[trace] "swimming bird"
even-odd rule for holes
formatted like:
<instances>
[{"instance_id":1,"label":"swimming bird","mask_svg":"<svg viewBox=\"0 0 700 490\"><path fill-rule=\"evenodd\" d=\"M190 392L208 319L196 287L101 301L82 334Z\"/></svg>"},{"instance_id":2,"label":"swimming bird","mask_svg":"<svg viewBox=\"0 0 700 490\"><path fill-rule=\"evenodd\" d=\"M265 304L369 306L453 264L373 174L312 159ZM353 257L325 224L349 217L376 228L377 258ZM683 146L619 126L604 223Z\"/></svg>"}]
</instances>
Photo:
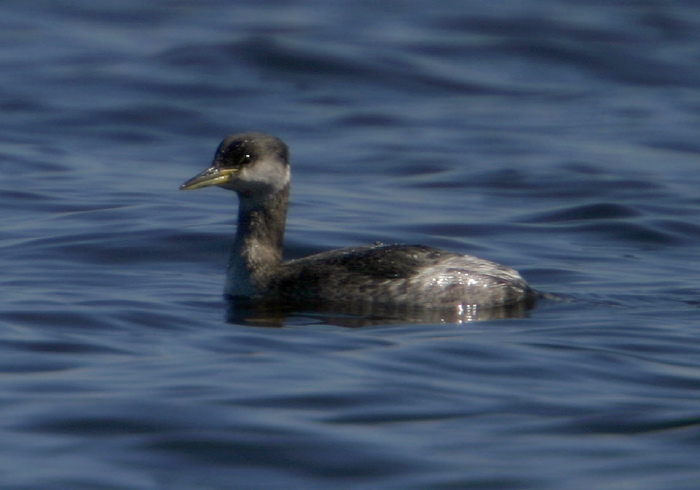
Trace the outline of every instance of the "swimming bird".
<instances>
[{"instance_id":1,"label":"swimming bird","mask_svg":"<svg viewBox=\"0 0 700 490\"><path fill-rule=\"evenodd\" d=\"M534 291L514 269L490 261L422 245L381 244L343 248L283 262L283 241L290 191L290 167L288 146L276 137L258 132L248 132L228 136L220 143L211 166L182 185L181 191L216 186L236 192L239 200L238 223L228 266L225 295L237 305L245 307L267 305L279 307L342 312L374 306L453 309L460 311L497 307L532 302L536 296Z\"/></svg>"}]
</instances>

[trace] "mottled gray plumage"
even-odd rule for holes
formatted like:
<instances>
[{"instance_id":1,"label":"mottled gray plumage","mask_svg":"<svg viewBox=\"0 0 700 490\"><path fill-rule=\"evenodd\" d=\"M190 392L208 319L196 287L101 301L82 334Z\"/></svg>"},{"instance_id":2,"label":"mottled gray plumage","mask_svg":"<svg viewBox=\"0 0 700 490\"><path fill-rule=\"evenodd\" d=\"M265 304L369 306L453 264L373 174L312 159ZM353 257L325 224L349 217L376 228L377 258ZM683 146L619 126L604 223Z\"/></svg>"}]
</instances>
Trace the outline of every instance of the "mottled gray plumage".
<instances>
[{"instance_id":1,"label":"mottled gray plumage","mask_svg":"<svg viewBox=\"0 0 700 490\"><path fill-rule=\"evenodd\" d=\"M181 189L191 189L213 185L236 191L240 199L238 226L228 270L226 294L246 306L264 304L295 308L352 311L374 305L386 307L453 308L490 308L533 301L535 293L515 270L490 261L419 245L378 244L330 251L282 263L283 238L288 204L290 176L287 146L278 138L260 133L243 133L227 137L219 146L212 166L183 185Z\"/></svg>"}]
</instances>

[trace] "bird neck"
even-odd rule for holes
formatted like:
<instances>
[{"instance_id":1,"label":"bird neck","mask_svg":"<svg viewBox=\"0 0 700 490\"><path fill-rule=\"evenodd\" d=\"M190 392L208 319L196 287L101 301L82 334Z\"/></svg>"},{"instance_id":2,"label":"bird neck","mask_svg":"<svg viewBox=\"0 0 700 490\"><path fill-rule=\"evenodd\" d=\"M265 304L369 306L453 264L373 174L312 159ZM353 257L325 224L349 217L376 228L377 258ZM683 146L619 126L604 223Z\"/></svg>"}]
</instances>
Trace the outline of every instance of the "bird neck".
<instances>
[{"instance_id":1,"label":"bird neck","mask_svg":"<svg viewBox=\"0 0 700 490\"><path fill-rule=\"evenodd\" d=\"M251 297L265 290L270 277L281 263L282 259L284 234L289 195L289 184L279 191L263 198L253 198L239 193L239 211L237 231L230 257L226 292L231 296L240 296Z\"/></svg>"}]
</instances>

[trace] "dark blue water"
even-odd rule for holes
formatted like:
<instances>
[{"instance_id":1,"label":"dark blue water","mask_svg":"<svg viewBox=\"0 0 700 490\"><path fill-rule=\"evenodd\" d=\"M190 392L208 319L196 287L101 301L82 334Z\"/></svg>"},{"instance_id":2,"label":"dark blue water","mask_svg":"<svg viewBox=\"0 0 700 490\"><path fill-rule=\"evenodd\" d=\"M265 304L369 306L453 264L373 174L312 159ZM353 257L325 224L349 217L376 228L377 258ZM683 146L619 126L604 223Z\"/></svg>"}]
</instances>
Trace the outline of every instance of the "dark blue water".
<instances>
[{"instance_id":1,"label":"dark blue water","mask_svg":"<svg viewBox=\"0 0 700 490\"><path fill-rule=\"evenodd\" d=\"M0 5L0 227L0 487L16 489L83 489L377 488L695 489L700 481L700 143L700 6L696 1L643 1L355 2L324 0L62 2L5 0ZM405 324L347 329L314 315L295 314L279 320L285 328L261 328L227 323L222 291L227 248L234 229L235 195L214 189L182 194L177 187L208 164L221 137L242 130L261 130L280 136L292 147L294 182L286 249L288 257L375 241L421 243L485 257L517 268L535 288L567 299L544 301L524 318L457 324Z\"/></svg>"}]
</instances>

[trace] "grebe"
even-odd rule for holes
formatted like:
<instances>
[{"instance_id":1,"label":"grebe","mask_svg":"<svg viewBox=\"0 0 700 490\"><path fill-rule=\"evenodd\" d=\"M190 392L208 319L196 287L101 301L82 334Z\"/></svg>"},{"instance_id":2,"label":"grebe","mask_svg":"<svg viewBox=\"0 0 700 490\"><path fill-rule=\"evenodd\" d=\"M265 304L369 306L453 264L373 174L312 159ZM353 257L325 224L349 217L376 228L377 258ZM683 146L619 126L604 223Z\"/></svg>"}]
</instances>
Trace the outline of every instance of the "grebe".
<instances>
[{"instance_id":1,"label":"grebe","mask_svg":"<svg viewBox=\"0 0 700 490\"><path fill-rule=\"evenodd\" d=\"M245 307L264 305L339 312L360 306L365 310L370 306L454 309L461 311L468 309L501 307L535 301L535 292L514 269L486 260L421 245L378 244L333 250L282 263L283 241L290 188L289 150L286 144L276 137L261 133L249 132L227 136L217 149L212 166L183 184L181 190L195 189L214 185L237 192L239 200L238 225L228 267L225 295L236 304Z\"/></svg>"}]
</instances>

